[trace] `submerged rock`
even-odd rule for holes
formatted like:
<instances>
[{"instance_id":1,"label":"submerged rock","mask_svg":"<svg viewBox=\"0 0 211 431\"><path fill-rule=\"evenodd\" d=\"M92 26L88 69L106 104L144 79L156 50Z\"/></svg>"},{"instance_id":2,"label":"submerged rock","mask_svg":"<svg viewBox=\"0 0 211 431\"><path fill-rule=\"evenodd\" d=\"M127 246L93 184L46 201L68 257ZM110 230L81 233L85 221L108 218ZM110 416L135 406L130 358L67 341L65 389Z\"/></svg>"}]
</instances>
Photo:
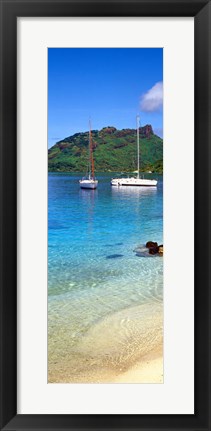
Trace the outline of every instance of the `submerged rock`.
<instances>
[{"instance_id":1,"label":"submerged rock","mask_svg":"<svg viewBox=\"0 0 211 431\"><path fill-rule=\"evenodd\" d=\"M121 254L113 254L111 255L106 256L106 259L112 259L122 257L124 256Z\"/></svg>"},{"instance_id":2,"label":"submerged rock","mask_svg":"<svg viewBox=\"0 0 211 431\"><path fill-rule=\"evenodd\" d=\"M139 245L132 251L137 252L148 252L148 249L144 246L146 245Z\"/></svg>"},{"instance_id":3,"label":"submerged rock","mask_svg":"<svg viewBox=\"0 0 211 431\"><path fill-rule=\"evenodd\" d=\"M146 245L140 245L133 250L136 254L136 256L141 257L152 257L149 254L149 249L144 246Z\"/></svg>"}]
</instances>

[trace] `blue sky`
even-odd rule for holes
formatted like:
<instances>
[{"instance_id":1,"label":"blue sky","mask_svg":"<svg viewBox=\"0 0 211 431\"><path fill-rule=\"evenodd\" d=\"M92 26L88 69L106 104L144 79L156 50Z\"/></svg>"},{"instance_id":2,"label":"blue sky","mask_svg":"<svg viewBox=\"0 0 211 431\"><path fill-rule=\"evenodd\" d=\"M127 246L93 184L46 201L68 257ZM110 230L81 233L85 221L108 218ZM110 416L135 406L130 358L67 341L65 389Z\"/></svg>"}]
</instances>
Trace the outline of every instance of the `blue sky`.
<instances>
[{"instance_id":1,"label":"blue sky","mask_svg":"<svg viewBox=\"0 0 211 431\"><path fill-rule=\"evenodd\" d=\"M48 48L48 148L58 141L77 132L83 132L89 130L89 119L91 119L92 129L100 129L107 126L113 126L119 129L136 127L136 114L140 114L140 125L151 124L155 133L162 137L163 123L163 114L162 110L163 98L163 50L158 48Z\"/></svg>"}]
</instances>

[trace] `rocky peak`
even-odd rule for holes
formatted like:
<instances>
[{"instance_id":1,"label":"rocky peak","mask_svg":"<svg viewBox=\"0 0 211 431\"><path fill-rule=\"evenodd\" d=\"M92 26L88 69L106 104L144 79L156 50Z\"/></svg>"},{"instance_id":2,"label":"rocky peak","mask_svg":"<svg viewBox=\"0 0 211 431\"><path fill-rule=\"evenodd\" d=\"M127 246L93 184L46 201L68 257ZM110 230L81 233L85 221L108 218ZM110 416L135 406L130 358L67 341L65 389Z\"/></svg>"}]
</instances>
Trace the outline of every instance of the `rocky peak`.
<instances>
[{"instance_id":1,"label":"rocky peak","mask_svg":"<svg viewBox=\"0 0 211 431\"><path fill-rule=\"evenodd\" d=\"M144 126L139 128L140 134L143 138L144 137L150 138L154 133L151 125L148 124Z\"/></svg>"},{"instance_id":2,"label":"rocky peak","mask_svg":"<svg viewBox=\"0 0 211 431\"><path fill-rule=\"evenodd\" d=\"M112 133L116 132L117 129L115 127L110 126L102 128L100 132L102 133L109 134L114 134Z\"/></svg>"}]
</instances>

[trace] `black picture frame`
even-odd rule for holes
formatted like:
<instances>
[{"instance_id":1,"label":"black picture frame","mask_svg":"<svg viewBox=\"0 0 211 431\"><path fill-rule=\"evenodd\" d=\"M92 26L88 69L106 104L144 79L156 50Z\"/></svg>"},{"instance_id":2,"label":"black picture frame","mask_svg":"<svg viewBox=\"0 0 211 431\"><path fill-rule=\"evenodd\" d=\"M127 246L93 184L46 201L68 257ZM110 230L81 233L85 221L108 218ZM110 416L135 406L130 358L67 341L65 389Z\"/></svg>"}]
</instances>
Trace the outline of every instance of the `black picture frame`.
<instances>
[{"instance_id":1,"label":"black picture frame","mask_svg":"<svg viewBox=\"0 0 211 431\"><path fill-rule=\"evenodd\" d=\"M210 248L211 240L209 220L210 216L210 187L211 165L210 160L211 142L211 2L207 0L156 0L116 1L26 0L0 0L1 24L0 67L1 71L0 92L0 122L1 143L0 148L0 196L1 200L0 239L0 277L1 336L0 343L1 348L0 365L1 372L0 393L0 425L2 430L82 430L134 430L189 430L206 431L211 430L210 363L210 330L211 326L210 315ZM17 147L16 142L17 120L17 86L16 77L17 55L17 17L32 17L91 16L99 17L103 16L182 17L194 17L195 45L195 202L195 392L195 414L191 415L74 415L17 415L17 371L16 367L17 341L16 326L17 312L17 183ZM188 246L182 238L181 252L188 253Z\"/></svg>"}]
</instances>

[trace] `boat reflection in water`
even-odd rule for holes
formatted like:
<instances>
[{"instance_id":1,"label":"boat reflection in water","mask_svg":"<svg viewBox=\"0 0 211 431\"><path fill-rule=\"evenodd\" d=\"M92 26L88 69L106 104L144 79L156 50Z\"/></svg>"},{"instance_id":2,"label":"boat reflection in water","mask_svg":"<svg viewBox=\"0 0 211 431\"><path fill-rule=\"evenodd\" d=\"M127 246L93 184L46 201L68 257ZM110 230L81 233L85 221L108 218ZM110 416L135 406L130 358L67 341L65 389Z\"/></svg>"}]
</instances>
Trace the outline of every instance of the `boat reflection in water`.
<instances>
[{"instance_id":1,"label":"boat reflection in water","mask_svg":"<svg viewBox=\"0 0 211 431\"><path fill-rule=\"evenodd\" d=\"M94 189L90 190L91 189L82 188L80 191L80 195L81 201L83 208L83 213L86 219L88 228L88 232L92 232L93 228L95 211L95 207L98 195L98 190Z\"/></svg>"},{"instance_id":2,"label":"boat reflection in water","mask_svg":"<svg viewBox=\"0 0 211 431\"><path fill-rule=\"evenodd\" d=\"M121 187L112 187L112 195L116 195L118 194L122 196L128 196L130 195L139 197L147 196L145 197L155 195L157 192L157 186L152 186L150 187L146 186L138 187L130 186L126 186L122 185Z\"/></svg>"}]
</instances>

